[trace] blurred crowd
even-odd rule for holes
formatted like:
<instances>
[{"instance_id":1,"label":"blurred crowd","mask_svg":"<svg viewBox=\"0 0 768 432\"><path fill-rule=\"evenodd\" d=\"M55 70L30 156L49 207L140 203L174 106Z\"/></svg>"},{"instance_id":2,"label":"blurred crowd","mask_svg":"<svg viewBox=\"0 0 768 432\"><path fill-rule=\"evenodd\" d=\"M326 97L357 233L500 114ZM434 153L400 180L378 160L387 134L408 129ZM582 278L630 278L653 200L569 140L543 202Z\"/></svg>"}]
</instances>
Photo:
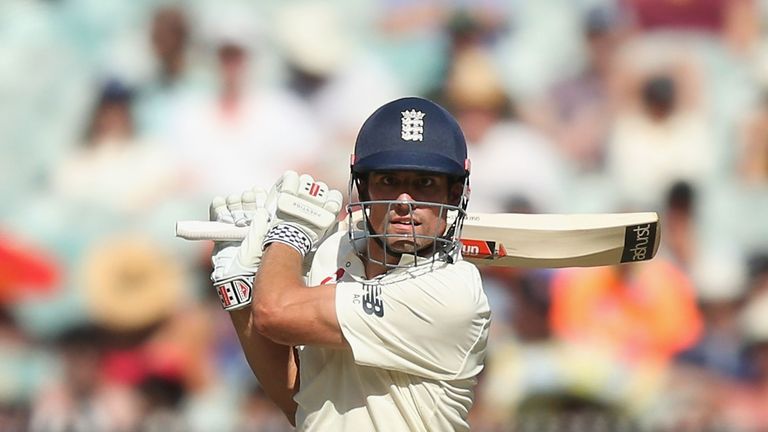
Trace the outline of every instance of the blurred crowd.
<instances>
[{"instance_id":1,"label":"blurred crowd","mask_svg":"<svg viewBox=\"0 0 768 432\"><path fill-rule=\"evenodd\" d=\"M174 221L207 218L209 199L259 185L268 188L286 168L306 172L347 193L350 154L361 123L377 106L402 96L421 95L441 103L457 116L467 137L472 165L470 211L548 213L658 211L662 221L662 242L657 258L647 263L585 269L518 269L485 267L482 271L493 314L489 353L470 420L475 431L768 431L768 28L768 3L762 0L421 0L319 1L3 0L0 4L0 350L0 431L282 431L291 429L250 373L229 320L209 284L211 242L187 242L173 237Z\"/></svg>"}]
</instances>

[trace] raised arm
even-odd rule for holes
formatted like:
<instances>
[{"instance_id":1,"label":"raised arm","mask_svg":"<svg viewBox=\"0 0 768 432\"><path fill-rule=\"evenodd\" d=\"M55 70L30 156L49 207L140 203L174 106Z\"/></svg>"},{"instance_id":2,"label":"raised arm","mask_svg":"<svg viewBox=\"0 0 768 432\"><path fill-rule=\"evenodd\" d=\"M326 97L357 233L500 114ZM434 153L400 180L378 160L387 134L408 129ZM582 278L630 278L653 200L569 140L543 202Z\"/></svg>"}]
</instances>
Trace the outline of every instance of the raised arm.
<instances>
[{"instance_id":1,"label":"raised arm","mask_svg":"<svg viewBox=\"0 0 768 432\"><path fill-rule=\"evenodd\" d=\"M259 273L254 285L253 318L257 331L277 343L291 345L321 345L329 347L342 348L348 347L343 335L336 316L335 296L336 284L307 287L301 277L301 255L295 249L283 244L276 243L269 246L264 255Z\"/></svg>"},{"instance_id":2,"label":"raised arm","mask_svg":"<svg viewBox=\"0 0 768 432\"><path fill-rule=\"evenodd\" d=\"M323 182L315 182L312 177L289 171L285 173L270 194L268 208L276 208L264 244L266 249L254 287L253 318L258 331L275 342L290 345L316 344L334 347L346 346L336 318L335 307L335 285L324 285L310 288L305 285L302 276L302 259L334 223L342 203L342 194L336 190L330 190Z\"/></svg>"},{"instance_id":3,"label":"raised arm","mask_svg":"<svg viewBox=\"0 0 768 432\"><path fill-rule=\"evenodd\" d=\"M298 389L298 366L292 346L275 342L256 331L251 293L254 275L260 264L262 252L261 245L267 226L268 213L264 209L266 194L263 190L257 189L252 191L248 191L239 196L231 196L225 199L218 197L213 200L210 211L211 220L244 226L250 224L249 235L240 243L216 243L212 259L214 268L211 278L224 308L229 313L248 364L268 397L284 412L291 424L295 424L296 404L292 398Z\"/></svg>"},{"instance_id":4,"label":"raised arm","mask_svg":"<svg viewBox=\"0 0 768 432\"><path fill-rule=\"evenodd\" d=\"M293 397L298 389L298 368L293 345L316 343L334 346L343 346L343 338L335 317L334 286L328 286L312 289L305 287L302 278L302 258L334 223L342 203L342 194L309 177L290 171L284 174L267 196L263 190L247 192L241 195L215 199L211 206L211 220L251 227L241 244L218 244L213 258L214 270L212 279L225 309L229 311L248 363L268 396L279 406L293 424L296 408ZM270 215L266 209L271 209L275 213Z\"/></svg>"}]
</instances>

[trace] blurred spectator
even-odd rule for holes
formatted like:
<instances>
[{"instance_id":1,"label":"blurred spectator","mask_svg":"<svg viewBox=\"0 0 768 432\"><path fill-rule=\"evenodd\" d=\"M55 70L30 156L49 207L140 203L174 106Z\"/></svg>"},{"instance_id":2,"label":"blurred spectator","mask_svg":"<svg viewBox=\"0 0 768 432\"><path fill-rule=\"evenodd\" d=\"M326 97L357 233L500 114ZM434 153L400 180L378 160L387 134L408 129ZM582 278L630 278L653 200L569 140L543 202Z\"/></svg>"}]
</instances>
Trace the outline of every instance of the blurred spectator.
<instances>
[{"instance_id":1,"label":"blurred spectator","mask_svg":"<svg viewBox=\"0 0 768 432\"><path fill-rule=\"evenodd\" d=\"M33 296L45 295L54 292L61 282L61 276L62 270L50 252L35 247L25 240L5 233L0 233L0 308L9 306L17 302Z\"/></svg>"},{"instance_id":2,"label":"blurred spectator","mask_svg":"<svg viewBox=\"0 0 768 432\"><path fill-rule=\"evenodd\" d=\"M65 269L48 251L33 247L26 241L5 233L0 235L0 431L23 431L28 429L30 402L46 383L47 378L54 366L43 344L35 339L17 316L17 309L20 304L26 302L45 303L51 300L60 290Z\"/></svg>"},{"instance_id":3,"label":"blurred spectator","mask_svg":"<svg viewBox=\"0 0 768 432\"><path fill-rule=\"evenodd\" d=\"M662 231L664 239L662 243L662 254L666 254L672 261L683 269L688 271L693 263L698 246L697 239L697 210L698 204L695 190L692 185L684 181L678 181L673 184L667 193L661 218L663 227Z\"/></svg>"},{"instance_id":4,"label":"blurred spectator","mask_svg":"<svg viewBox=\"0 0 768 432\"><path fill-rule=\"evenodd\" d=\"M51 366L47 360L45 351L29 337L18 323L10 307L6 305L0 305L0 378L0 424L0 430L19 432L28 430L29 426L30 406L30 401L45 382L45 376L51 372Z\"/></svg>"},{"instance_id":5,"label":"blurred spectator","mask_svg":"<svg viewBox=\"0 0 768 432\"><path fill-rule=\"evenodd\" d=\"M248 390L242 403L240 410L237 414L239 418L235 430L242 432L286 432L292 429L286 422L284 416L258 385L254 384Z\"/></svg>"},{"instance_id":6,"label":"blurred spectator","mask_svg":"<svg viewBox=\"0 0 768 432\"><path fill-rule=\"evenodd\" d=\"M764 292L759 295L751 298L745 307L740 321L750 372L750 379L735 385L723 386L720 410L721 416L733 430L755 431L768 429L768 412L764 409L768 401L768 331L768 323L766 319L768 315L768 297Z\"/></svg>"},{"instance_id":7,"label":"blurred spectator","mask_svg":"<svg viewBox=\"0 0 768 432\"><path fill-rule=\"evenodd\" d=\"M701 0L697 1L643 0L628 0L626 2L632 10L640 27L647 31L663 29L671 29L693 31L708 33L720 38L736 52L741 54L748 53L750 49L754 47L759 37L760 24L758 20L758 2L751 0Z\"/></svg>"},{"instance_id":8,"label":"blurred spectator","mask_svg":"<svg viewBox=\"0 0 768 432\"><path fill-rule=\"evenodd\" d=\"M504 81L512 96L526 105L531 101L540 98L554 83L575 75L585 61L584 56L582 15L585 7L597 4L600 0L575 3L569 0L552 0L545 2L526 1L520 2L504 2L509 23L495 50L498 62L502 64Z\"/></svg>"},{"instance_id":9,"label":"blurred spectator","mask_svg":"<svg viewBox=\"0 0 768 432\"><path fill-rule=\"evenodd\" d=\"M694 278L700 308L704 322L704 328L696 344L679 355L678 360L667 373L663 390L653 411L646 414L647 425L663 431L682 430L759 430L754 422L761 402L754 399L750 382L754 382L753 352L750 347L755 328L745 328L745 316L749 314L753 319L756 308L750 304L748 293L749 282L744 261L738 252L721 247L698 254L691 271Z\"/></svg>"},{"instance_id":10,"label":"blurred spectator","mask_svg":"<svg viewBox=\"0 0 768 432\"><path fill-rule=\"evenodd\" d=\"M741 125L739 146L737 150L737 175L743 181L751 185L768 185L768 92L764 92L757 107L748 115L745 122Z\"/></svg>"},{"instance_id":11,"label":"blurred spectator","mask_svg":"<svg viewBox=\"0 0 768 432\"><path fill-rule=\"evenodd\" d=\"M374 22L377 38L372 41L393 66L403 82L407 84L406 93L425 95L441 77L445 55L432 55L446 48L443 37L445 19L449 11L444 2L426 0L419 2L383 1L378 3Z\"/></svg>"},{"instance_id":12,"label":"blurred spectator","mask_svg":"<svg viewBox=\"0 0 768 432\"><path fill-rule=\"evenodd\" d=\"M212 326L211 311L199 305L180 305L176 313L155 330L141 348L149 372L179 380L185 389L190 393L205 393L218 384L216 380L224 377L217 377L214 348L217 338L224 335L217 334Z\"/></svg>"},{"instance_id":13,"label":"blurred spectator","mask_svg":"<svg viewBox=\"0 0 768 432\"><path fill-rule=\"evenodd\" d=\"M616 116L609 139L606 170L615 181L616 192L632 205L646 207L658 207L666 190L677 180L686 180L696 187L711 179L716 173L716 156L720 155L706 102L706 89L703 84L702 67L691 45L681 39L643 37L624 45L618 65L617 101Z\"/></svg>"},{"instance_id":14,"label":"blurred spectator","mask_svg":"<svg viewBox=\"0 0 768 432\"><path fill-rule=\"evenodd\" d=\"M748 295L753 296L760 295L764 293L768 293L768 251L758 251L752 253L747 260L748 274Z\"/></svg>"},{"instance_id":15,"label":"blurred spectator","mask_svg":"<svg viewBox=\"0 0 768 432\"><path fill-rule=\"evenodd\" d=\"M472 199L469 204L472 211L499 212L511 197L522 197L531 202L534 207L549 211L561 204L568 173L565 163L553 144L537 131L516 119L513 104L503 89L498 72L488 51L482 44L479 36L470 36L464 32L456 33L454 44L458 45L454 52L439 98L456 117L464 132L468 143L468 156L472 164Z\"/></svg>"},{"instance_id":16,"label":"blurred spectator","mask_svg":"<svg viewBox=\"0 0 768 432\"><path fill-rule=\"evenodd\" d=\"M747 279L746 270L742 257L731 251L719 250L699 255L693 267L692 273L698 301L704 324L703 331L696 344L681 354L679 360L702 368L707 371L729 379L741 379L747 376L742 354L741 328L739 318L745 298Z\"/></svg>"},{"instance_id":17,"label":"blurred spectator","mask_svg":"<svg viewBox=\"0 0 768 432\"><path fill-rule=\"evenodd\" d=\"M170 5L159 7L153 11L149 36L152 52L156 62L156 69L152 77L140 85L136 109L138 131L162 140L168 132L169 122L175 112L182 107L188 97L192 97L205 88L206 80L197 59L190 55L191 30L186 10L182 6Z\"/></svg>"},{"instance_id":18,"label":"blurred spectator","mask_svg":"<svg viewBox=\"0 0 768 432\"><path fill-rule=\"evenodd\" d=\"M168 319L190 296L184 292L184 282L181 265L177 258L163 249L158 242L144 234L132 232L120 235L106 236L100 241L94 241L80 258L78 272L79 289L84 301L89 318L107 329L120 332L142 330Z\"/></svg>"},{"instance_id":19,"label":"blurred spectator","mask_svg":"<svg viewBox=\"0 0 768 432\"><path fill-rule=\"evenodd\" d=\"M583 17L582 29L586 45L586 63L577 74L554 84L544 99L540 101L531 101L520 111L527 121L540 127L553 138L562 152L577 169L584 171L599 171L603 167L606 142L613 114L611 87L615 72L613 65L615 52L630 32L630 23L626 12L615 3L607 3L603 2L588 8Z\"/></svg>"},{"instance_id":20,"label":"blurred spectator","mask_svg":"<svg viewBox=\"0 0 768 432\"><path fill-rule=\"evenodd\" d=\"M462 127L468 141L479 141L488 129L496 122L516 114L512 101L508 98L497 66L493 57L491 41L496 30L493 21L489 21L472 9L462 9L447 15L445 24L448 42L445 51L442 75L429 92L429 97L441 101L451 112L464 114L466 119Z\"/></svg>"},{"instance_id":21,"label":"blurred spectator","mask_svg":"<svg viewBox=\"0 0 768 432\"><path fill-rule=\"evenodd\" d=\"M43 432L69 431L88 432L133 431L138 423L138 409L136 396L130 388L106 380L103 374L103 357L106 347L103 333L97 327L86 325L68 329L59 336L57 346L62 365L62 374L52 380L51 385L38 395L33 405L30 430Z\"/></svg>"},{"instance_id":22,"label":"blurred spectator","mask_svg":"<svg viewBox=\"0 0 768 432\"><path fill-rule=\"evenodd\" d=\"M140 430L146 432L183 432L189 430L189 426L180 414L185 395L185 390L183 384L178 378L154 375L149 375L141 381L138 387L141 398Z\"/></svg>"},{"instance_id":23,"label":"blurred spectator","mask_svg":"<svg viewBox=\"0 0 768 432\"><path fill-rule=\"evenodd\" d=\"M659 382L659 375L644 365L630 366L616 358L614 353L598 344L555 338L550 320L552 297L549 272L528 271L519 275L507 273L493 273L508 288L513 339L496 340L488 360L479 391L480 403L473 427L480 426L480 430L496 430L505 427L523 431L548 430L566 430L583 422L584 430L625 430L634 422L629 413L648 404Z\"/></svg>"},{"instance_id":24,"label":"blurred spectator","mask_svg":"<svg viewBox=\"0 0 768 432\"><path fill-rule=\"evenodd\" d=\"M0 54L3 64L0 68L0 92L3 96L0 106L0 193L3 197L2 211L25 205L31 192L37 193L45 188L50 170L56 167L59 159L70 152L69 144L79 137L82 122L90 103L90 86L94 72L92 60L84 48L91 41L80 37L87 30L72 23L78 19L67 13L65 4L46 2L2 1L3 30L0 45Z\"/></svg>"},{"instance_id":25,"label":"blurred spectator","mask_svg":"<svg viewBox=\"0 0 768 432\"><path fill-rule=\"evenodd\" d=\"M484 284L484 290L488 296L493 318L490 327L488 350L493 352L497 339L500 343L516 338L513 323L518 316L512 312L520 308L515 303L515 292L519 286L524 284L524 280L538 281L539 282L545 278L546 273L533 275L537 271L523 268L486 266L482 266L480 269ZM538 212L528 199L521 196L512 196L502 207L505 212L530 214ZM548 291L538 290L539 297L548 297ZM537 287L541 284L533 284Z\"/></svg>"},{"instance_id":26,"label":"blurred spectator","mask_svg":"<svg viewBox=\"0 0 768 432\"><path fill-rule=\"evenodd\" d=\"M117 81L108 81L100 91L81 146L61 162L52 179L54 194L70 203L104 211L135 215L145 211L151 206L181 191L181 174L169 152L151 142L145 140L137 134L132 113L133 92Z\"/></svg>"},{"instance_id":27,"label":"blurred spectator","mask_svg":"<svg viewBox=\"0 0 768 432\"><path fill-rule=\"evenodd\" d=\"M701 317L696 304L694 288L686 275L669 262L657 257L653 261L621 266L561 270L553 278L552 323L555 334L571 342L602 346L616 353L619 359L630 364L646 363L663 367L667 365L674 355L691 346L699 337L702 326Z\"/></svg>"},{"instance_id":28,"label":"blurred spectator","mask_svg":"<svg viewBox=\"0 0 768 432\"><path fill-rule=\"evenodd\" d=\"M286 169L298 169L319 150L322 139L319 129L304 103L282 88L252 85L249 73L251 40L243 27L228 28L224 21L209 34L217 57L218 87L214 93L191 99L173 116L170 137L172 148L186 168L191 171L195 191L208 199L212 196L232 193L256 186L269 188Z\"/></svg>"},{"instance_id":29,"label":"blurred spectator","mask_svg":"<svg viewBox=\"0 0 768 432\"><path fill-rule=\"evenodd\" d=\"M365 50L361 43L368 34L361 29L361 24L349 22L348 5L331 2L298 1L282 6L276 16L276 29L275 38L285 64L288 88L308 106L311 116L321 125L313 139L322 143L322 150L305 159L302 166L293 161L293 169L303 169L321 176L331 186L346 192L349 172L348 162L358 130L366 118L366 113L372 112L385 103L408 94L408 83L390 69L380 54L373 50Z\"/></svg>"},{"instance_id":30,"label":"blurred spectator","mask_svg":"<svg viewBox=\"0 0 768 432\"><path fill-rule=\"evenodd\" d=\"M166 7L156 10L152 21L151 38L153 50L159 62L158 81L171 84L178 80L182 77L185 65L185 49L189 39L189 30L185 12L180 8Z\"/></svg>"},{"instance_id":31,"label":"blurred spectator","mask_svg":"<svg viewBox=\"0 0 768 432\"><path fill-rule=\"evenodd\" d=\"M467 54L471 56L474 51L483 51L484 55L489 56L495 44L505 25L502 14L484 5L478 5L474 7L468 6L452 11L448 10L442 11L444 23L442 31L446 33L447 43L444 49L445 54L440 57L444 63L442 67L441 76L432 83L432 87L427 94L436 98L444 97L456 65L460 63L459 58ZM500 77L493 77L494 82L492 86L488 86L486 81L480 84L483 88L483 94L479 95L477 99L482 99L488 92L497 90L493 86L502 87Z\"/></svg>"}]
</instances>

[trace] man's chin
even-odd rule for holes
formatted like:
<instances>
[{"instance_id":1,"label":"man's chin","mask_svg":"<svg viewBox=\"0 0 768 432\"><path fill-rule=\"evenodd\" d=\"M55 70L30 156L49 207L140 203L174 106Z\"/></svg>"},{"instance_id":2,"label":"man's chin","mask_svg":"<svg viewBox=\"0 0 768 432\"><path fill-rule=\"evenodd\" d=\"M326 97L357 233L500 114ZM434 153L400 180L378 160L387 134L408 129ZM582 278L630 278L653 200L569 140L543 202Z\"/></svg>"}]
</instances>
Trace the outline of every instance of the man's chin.
<instances>
[{"instance_id":1,"label":"man's chin","mask_svg":"<svg viewBox=\"0 0 768 432\"><path fill-rule=\"evenodd\" d=\"M416 254L423 251L431 246L431 244L418 244L412 240L398 240L388 244L388 251L398 254Z\"/></svg>"}]
</instances>

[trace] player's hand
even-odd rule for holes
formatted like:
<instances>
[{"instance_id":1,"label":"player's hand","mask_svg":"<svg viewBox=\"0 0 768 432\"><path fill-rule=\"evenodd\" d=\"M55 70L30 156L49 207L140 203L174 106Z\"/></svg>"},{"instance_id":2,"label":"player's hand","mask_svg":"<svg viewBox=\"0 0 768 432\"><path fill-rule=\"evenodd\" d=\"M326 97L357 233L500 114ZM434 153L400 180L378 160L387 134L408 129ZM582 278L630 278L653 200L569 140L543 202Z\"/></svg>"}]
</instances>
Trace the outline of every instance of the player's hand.
<instances>
[{"instance_id":1,"label":"player's hand","mask_svg":"<svg viewBox=\"0 0 768 432\"><path fill-rule=\"evenodd\" d=\"M211 278L225 310L236 310L247 306L251 301L253 279L261 260L263 239L267 230L269 215L265 207L267 193L258 187L238 195L231 195L227 198L217 197L212 200L209 211L211 220L241 226L250 226L247 236L240 242L215 242L212 256L213 270Z\"/></svg>"},{"instance_id":2,"label":"player's hand","mask_svg":"<svg viewBox=\"0 0 768 432\"><path fill-rule=\"evenodd\" d=\"M342 206L343 196L339 190L331 189L323 182L317 182L310 176L306 174L300 175L293 171L286 171L273 187L267 199L267 208L272 210L273 214L269 229L264 242L265 248L269 243L278 242L283 243L293 247L303 255L307 254L323 236L329 228L333 225Z\"/></svg>"}]
</instances>

